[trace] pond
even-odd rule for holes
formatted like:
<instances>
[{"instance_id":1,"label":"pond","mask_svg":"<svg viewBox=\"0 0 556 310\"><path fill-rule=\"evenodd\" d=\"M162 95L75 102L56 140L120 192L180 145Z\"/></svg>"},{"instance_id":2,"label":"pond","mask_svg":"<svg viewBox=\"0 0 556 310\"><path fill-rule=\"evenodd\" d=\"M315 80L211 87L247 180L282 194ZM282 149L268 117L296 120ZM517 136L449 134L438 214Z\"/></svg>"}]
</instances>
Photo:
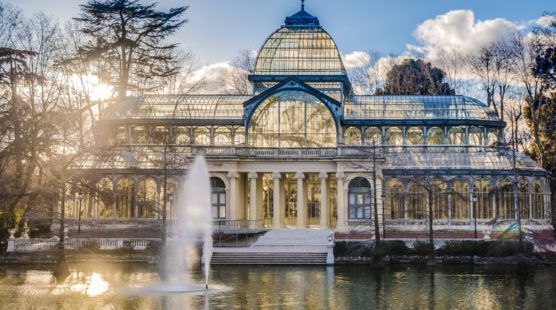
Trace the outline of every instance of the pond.
<instances>
[{"instance_id":1,"label":"pond","mask_svg":"<svg viewBox=\"0 0 556 310\"><path fill-rule=\"evenodd\" d=\"M137 295L133 290L157 283L159 279L155 266L94 263L70 265L70 276L59 283L47 267L28 267L0 266L0 309L264 309L500 309L556 309L556 268L536 269L522 275L511 269L478 269L471 266L436 267L392 266L380 271L362 266L347 267L249 266L217 266L212 269L210 293L171 294L167 296ZM203 276L200 271L191 273L191 278L199 283L203 282Z\"/></svg>"}]
</instances>

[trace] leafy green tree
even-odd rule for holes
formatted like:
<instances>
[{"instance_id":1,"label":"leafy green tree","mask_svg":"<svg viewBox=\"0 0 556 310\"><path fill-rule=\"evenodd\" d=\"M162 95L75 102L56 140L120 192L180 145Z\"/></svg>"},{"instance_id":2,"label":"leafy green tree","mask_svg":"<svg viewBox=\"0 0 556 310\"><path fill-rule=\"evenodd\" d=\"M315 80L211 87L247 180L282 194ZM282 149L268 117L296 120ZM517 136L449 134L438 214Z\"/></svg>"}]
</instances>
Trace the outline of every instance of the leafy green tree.
<instances>
[{"instance_id":1,"label":"leafy green tree","mask_svg":"<svg viewBox=\"0 0 556 310\"><path fill-rule=\"evenodd\" d=\"M450 88L449 84L444 82L445 74L441 69L432 66L431 63L427 63L420 59L406 59L402 64L394 65L387 75L384 87L376 91L376 95L455 95L454 89Z\"/></svg>"},{"instance_id":2,"label":"leafy green tree","mask_svg":"<svg viewBox=\"0 0 556 310\"><path fill-rule=\"evenodd\" d=\"M81 5L81 16L74 19L81 23L81 32L87 37L87 41L80 49L79 53L103 63L100 73L105 82L115 86L118 99L124 99L128 92L134 90L133 80L138 79L173 76L179 72L179 65L175 62L177 44L166 42L167 37L179 29L187 21L182 18L188 7L184 6L162 11L156 10L156 3L145 5L138 0L90 0L85 4Z\"/></svg>"}]
</instances>

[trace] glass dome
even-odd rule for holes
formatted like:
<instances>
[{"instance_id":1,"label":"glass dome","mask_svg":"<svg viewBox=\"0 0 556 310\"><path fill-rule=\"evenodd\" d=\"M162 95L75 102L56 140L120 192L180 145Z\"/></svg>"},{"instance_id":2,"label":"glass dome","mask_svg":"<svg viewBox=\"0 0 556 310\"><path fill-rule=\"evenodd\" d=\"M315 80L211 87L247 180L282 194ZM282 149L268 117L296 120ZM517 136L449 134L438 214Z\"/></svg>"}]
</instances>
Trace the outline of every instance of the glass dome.
<instances>
[{"instance_id":1,"label":"glass dome","mask_svg":"<svg viewBox=\"0 0 556 310\"><path fill-rule=\"evenodd\" d=\"M254 71L255 75L346 75L340 54L335 43L329 34L321 27L317 18L310 15L303 10L286 19L285 25L272 34L265 42L259 52Z\"/></svg>"}]
</instances>

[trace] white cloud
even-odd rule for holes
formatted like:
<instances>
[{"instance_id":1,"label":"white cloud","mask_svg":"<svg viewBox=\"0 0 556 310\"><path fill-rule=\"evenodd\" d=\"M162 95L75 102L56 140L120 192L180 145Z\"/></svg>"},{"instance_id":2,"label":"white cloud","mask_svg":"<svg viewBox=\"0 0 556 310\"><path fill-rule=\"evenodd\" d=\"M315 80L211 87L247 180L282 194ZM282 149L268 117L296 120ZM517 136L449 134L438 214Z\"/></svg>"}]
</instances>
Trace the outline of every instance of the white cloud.
<instances>
[{"instance_id":1,"label":"white cloud","mask_svg":"<svg viewBox=\"0 0 556 310\"><path fill-rule=\"evenodd\" d=\"M193 74L192 79L192 83L203 81L203 84L201 88L195 91L195 93L204 94L221 94L225 93L230 90L227 89L223 82L225 80L225 76L233 69L228 62L221 62L203 66Z\"/></svg>"},{"instance_id":2,"label":"white cloud","mask_svg":"<svg viewBox=\"0 0 556 310\"><path fill-rule=\"evenodd\" d=\"M361 51L355 51L350 53L343 56L343 62L346 69L361 67L365 66L369 64L371 60L369 53Z\"/></svg>"},{"instance_id":3,"label":"white cloud","mask_svg":"<svg viewBox=\"0 0 556 310\"><path fill-rule=\"evenodd\" d=\"M408 49L424 54L425 58L434 61L443 50L447 47L457 48L463 55L468 55L491 43L508 37L521 27L520 26L505 19L499 18L481 21L475 19L474 11L468 10L454 10L425 21L419 25L414 33L415 37L420 41L421 46L414 46L408 45Z\"/></svg>"},{"instance_id":4,"label":"white cloud","mask_svg":"<svg viewBox=\"0 0 556 310\"><path fill-rule=\"evenodd\" d=\"M556 16L550 15L545 15L536 20L536 24L541 27L547 27L556 26Z\"/></svg>"}]
</instances>

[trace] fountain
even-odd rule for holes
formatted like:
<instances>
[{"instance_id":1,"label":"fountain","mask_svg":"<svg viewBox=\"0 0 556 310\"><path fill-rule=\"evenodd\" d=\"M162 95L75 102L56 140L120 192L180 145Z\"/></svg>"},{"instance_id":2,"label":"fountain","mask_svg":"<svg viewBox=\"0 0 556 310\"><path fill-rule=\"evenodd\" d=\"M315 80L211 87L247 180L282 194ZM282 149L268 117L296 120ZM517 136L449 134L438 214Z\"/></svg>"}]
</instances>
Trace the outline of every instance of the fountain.
<instances>
[{"instance_id":1,"label":"fountain","mask_svg":"<svg viewBox=\"0 0 556 310\"><path fill-rule=\"evenodd\" d=\"M212 254L212 222L210 197L211 193L208 169L205 159L198 155L189 170L185 184L180 190L180 194L175 208L176 216L171 229L167 244L161 251L161 282L154 286L141 289L135 293L144 294L158 294L179 293L200 292L208 290L208 284L210 269L210 262ZM186 271L191 270L195 261L198 240L203 240L204 285L195 284L187 275Z\"/></svg>"}]
</instances>

